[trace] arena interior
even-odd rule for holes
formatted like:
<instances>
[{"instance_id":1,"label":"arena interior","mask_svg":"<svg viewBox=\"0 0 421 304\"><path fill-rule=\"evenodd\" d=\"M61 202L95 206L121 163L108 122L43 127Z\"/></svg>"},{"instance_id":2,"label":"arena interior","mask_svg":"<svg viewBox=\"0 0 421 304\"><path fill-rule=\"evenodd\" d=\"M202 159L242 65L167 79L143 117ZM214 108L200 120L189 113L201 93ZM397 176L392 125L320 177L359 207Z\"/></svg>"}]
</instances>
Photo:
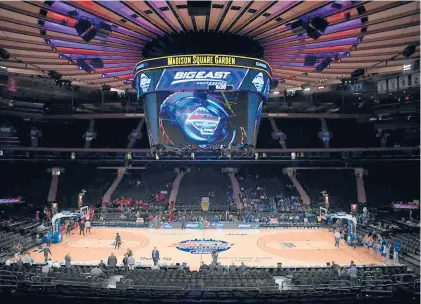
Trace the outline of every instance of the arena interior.
<instances>
[{"instance_id":1,"label":"arena interior","mask_svg":"<svg viewBox=\"0 0 421 304\"><path fill-rule=\"evenodd\" d=\"M0 1L0 295L2 303L57 302L68 303L420 303L420 1Z\"/></svg>"}]
</instances>

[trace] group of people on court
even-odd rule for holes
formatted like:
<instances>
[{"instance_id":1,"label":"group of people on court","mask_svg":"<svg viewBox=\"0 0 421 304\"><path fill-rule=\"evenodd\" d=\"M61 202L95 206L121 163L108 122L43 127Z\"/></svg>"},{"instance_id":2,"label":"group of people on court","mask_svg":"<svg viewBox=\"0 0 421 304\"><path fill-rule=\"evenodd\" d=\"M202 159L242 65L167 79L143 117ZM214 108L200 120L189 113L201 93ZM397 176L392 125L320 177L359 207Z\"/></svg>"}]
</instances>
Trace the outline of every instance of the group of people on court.
<instances>
[{"instance_id":1,"label":"group of people on court","mask_svg":"<svg viewBox=\"0 0 421 304\"><path fill-rule=\"evenodd\" d=\"M382 256L384 261L389 260L392 247L393 249L393 260L395 263L399 263L400 242L395 239L394 241L384 238L380 234L369 233L364 236L363 241L363 245L367 252L369 252L372 254L378 254Z\"/></svg>"},{"instance_id":2,"label":"group of people on court","mask_svg":"<svg viewBox=\"0 0 421 304\"><path fill-rule=\"evenodd\" d=\"M159 253L159 252L155 246L152 252L152 259L155 266L158 264L160 258ZM121 245L122 245L122 241L121 237L119 233L116 233L114 244L113 242L115 249L120 249ZM131 258L133 255L132 251L129 249L128 248L128 252L123 260L123 264L126 265L125 263L126 260L128 264L127 265L130 266L130 261L132 260ZM133 269L134 267L134 257L133 259Z\"/></svg>"},{"instance_id":3,"label":"group of people on court","mask_svg":"<svg viewBox=\"0 0 421 304\"><path fill-rule=\"evenodd\" d=\"M398 240L393 240L382 237L382 235L373 233L369 233L364 236L361 244L366 250L366 251L376 255L376 254L380 255L383 259L384 262L390 259L390 255L393 248L393 261L398 264L399 260L400 244ZM334 234L335 243L335 247L340 247L340 242L343 237L343 233L337 228ZM360 243L356 237L351 244L355 249Z\"/></svg>"}]
</instances>

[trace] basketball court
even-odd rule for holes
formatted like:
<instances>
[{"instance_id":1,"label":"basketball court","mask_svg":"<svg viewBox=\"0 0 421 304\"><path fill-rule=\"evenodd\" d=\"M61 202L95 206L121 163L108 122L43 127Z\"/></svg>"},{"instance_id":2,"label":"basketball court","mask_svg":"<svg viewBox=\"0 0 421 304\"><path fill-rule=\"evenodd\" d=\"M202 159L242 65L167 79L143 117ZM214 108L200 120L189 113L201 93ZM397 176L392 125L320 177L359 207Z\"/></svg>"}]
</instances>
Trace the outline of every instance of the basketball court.
<instances>
[{"instance_id":1,"label":"basketball court","mask_svg":"<svg viewBox=\"0 0 421 304\"><path fill-rule=\"evenodd\" d=\"M78 232L73 232L71 236L63 236L63 242L51 245L52 261L64 261L64 257L68 252L72 259L72 263L97 264L102 260L106 261L110 254L114 252L120 264L128 248L132 250L137 263L144 265L152 265L151 252L156 246L160 253L160 265L166 265L185 262L193 269L197 269L202 261L208 264L211 262L211 252L216 249L219 253L219 261L224 265L234 264L238 265L242 262L249 266L276 267L278 262L286 266L324 266L328 262L334 261L341 265L348 265L352 259L357 265L384 264L379 256L368 253L362 248L354 248L347 246L342 243L340 248L335 248L333 234L326 229L250 229L246 230L230 229L209 229L205 230L191 229L184 230L178 229L116 228L97 228L93 227L90 235L80 236ZM114 240L117 232L121 235L122 243L120 249L114 249ZM36 250L31 253L36 262L44 262L43 254Z\"/></svg>"}]
</instances>

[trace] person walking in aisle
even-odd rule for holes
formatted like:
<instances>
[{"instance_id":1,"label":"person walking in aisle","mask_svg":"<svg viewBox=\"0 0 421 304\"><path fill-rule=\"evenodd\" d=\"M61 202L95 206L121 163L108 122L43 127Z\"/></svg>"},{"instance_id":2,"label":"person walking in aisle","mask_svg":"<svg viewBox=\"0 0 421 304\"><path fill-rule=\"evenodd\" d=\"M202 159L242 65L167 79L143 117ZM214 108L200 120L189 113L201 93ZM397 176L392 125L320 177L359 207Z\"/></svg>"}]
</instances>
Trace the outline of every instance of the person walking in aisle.
<instances>
[{"instance_id":1,"label":"person walking in aisle","mask_svg":"<svg viewBox=\"0 0 421 304\"><path fill-rule=\"evenodd\" d=\"M71 260L70 253L66 253L68 254L65 256L65 267L69 268L71 265Z\"/></svg>"},{"instance_id":2,"label":"person walking in aisle","mask_svg":"<svg viewBox=\"0 0 421 304\"><path fill-rule=\"evenodd\" d=\"M128 256L127 261L129 270L134 270L135 268L135 259L133 255L133 254L129 255Z\"/></svg>"},{"instance_id":3,"label":"person walking in aisle","mask_svg":"<svg viewBox=\"0 0 421 304\"><path fill-rule=\"evenodd\" d=\"M108 258L108 267L113 271L114 271L116 266L117 266L117 259L114 254L115 253L111 253L111 254Z\"/></svg>"},{"instance_id":4,"label":"person walking in aisle","mask_svg":"<svg viewBox=\"0 0 421 304\"><path fill-rule=\"evenodd\" d=\"M212 251L211 255L212 257L212 264L216 265L217 264L218 256L218 252L219 251L216 250Z\"/></svg>"}]
</instances>

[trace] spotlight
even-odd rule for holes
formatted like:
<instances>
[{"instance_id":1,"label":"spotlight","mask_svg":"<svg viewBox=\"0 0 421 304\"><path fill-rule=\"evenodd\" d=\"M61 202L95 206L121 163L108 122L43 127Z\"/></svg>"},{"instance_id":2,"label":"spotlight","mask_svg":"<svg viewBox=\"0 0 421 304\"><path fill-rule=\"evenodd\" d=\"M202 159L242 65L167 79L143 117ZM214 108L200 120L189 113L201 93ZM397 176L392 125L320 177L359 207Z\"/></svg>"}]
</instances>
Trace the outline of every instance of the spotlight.
<instances>
[{"instance_id":1,"label":"spotlight","mask_svg":"<svg viewBox=\"0 0 421 304\"><path fill-rule=\"evenodd\" d=\"M343 5L342 4L342 3L335 2L330 6L333 8L337 9L341 9Z\"/></svg>"},{"instance_id":2,"label":"spotlight","mask_svg":"<svg viewBox=\"0 0 421 304\"><path fill-rule=\"evenodd\" d=\"M315 66L313 65L317 62L317 58L316 56L308 55L310 56L306 56L304 60L304 66Z\"/></svg>"},{"instance_id":3,"label":"spotlight","mask_svg":"<svg viewBox=\"0 0 421 304\"><path fill-rule=\"evenodd\" d=\"M104 66L103 60L100 58L94 58L90 59L90 64L95 68L103 68Z\"/></svg>"},{"instance_id":4,"label":"spotlight","mask_svg":"<svg viewBox=\"0 0 421 304\"><path fill-rule=\"evenodd\" d=\"M321 72L326 68L330 67L331 60L332 59L328 57L326 58L316 67L315 71L317 72Z\"/></svg>"},{"instance_id":5,"label":"spotlight","mask_svg":"<svg viewBox=\"0 0 421 304\"><path fill-rule=\"evenodd\" d=\"M101 90L104 91L110 91L111 90L111 86L107 84L104 84L101 86Z\"/></svg>"},{"instance_id":6,"label":"spotlight","mask_svg":"<svg viewBox=\"0 0 421 304\"><path fill-rule=\"evenodd\" d=\"M317 30L311 27L308 27L307 30L307 35L311 38L315 40L317 40L321 35Z\"/></svg>"},{"instance_id":7,"label":"spotlight","mask_svg":"<svg viewBox=\"0 0 421 304\"><path fill-rule=\"evenodd\" d=\"M347 14L346 12L344 16L346 21L349 21L351 17L351 13L349 12L347 12Z\"/></svg>"},{"instance_id":8,"label":"spotlight","mask_svg":"<svg viewBox=\"0 0 421 304\"><path fill-rule=\"evenodd\" d=\"M4 60L6 60L10 58L10 55L8 51L3 48L0 48L0 58Z\"/></svg>"},{"instance_id":9,"label":"spotlight","mask_svg":"<svg viewBox=\"0 0 421 304\"><path fill-rule=\"evenodd\" d=\"M83 70L88 73L92 73L93 70L91 66L88 64L87 63L85 59L77 59L77 64L79 69L82 70Z\"/></svg>"},{"instance_id":10,"label":"spotlight","mask_svg":"<svg viewBox=\"0 0 421 304\"><path fill-rule=\"evenodd\" d=\"M291 28L292 32L298 36L304 34L306 31L305 26L302 20L297 20L299 21L296 21L291 24Z\"/></svg>"},{"instance_id":11,"label":"spotlight","mask_svg":"<svg viewBox=\"0 0 421 304\"><path fill-rule=\"evenodd\" d=\"M357 78L363 76L365 74L365 70L361 68L359 69L357 69L351 73L351 78Z\"/></svg>"},{"instance_id":12,"label":"spotlight","mask_svg":"<svg viewBox=\"0 0 421 304\"><path fill-rule=\"evenodd\" d=\"M84 41L89 42L96 36L96 30L93 25L93 24L90 20L86 19L80 19L78 23L76 24L75 28L78 34Z\"/></svg>"},{"instance_id":13,"label":"spotlight","mask_svg":"<svg viewBox=\"0 0 421 304\"><path fill-rule=\"evenodd\" d=\"M77 10L73 10L68 12L68 16L72 18L76 18L79 14Z\"/></svg>"},{"instance_id":14,"label":"spotlight","mask_svg":"<svg viewBox=\"0 0 421 304\"><path fill-rule=\"evenodd\" d=\"M328 21L324 19L319 17L314 17L316 18L313 18L310 24L317 30L323 33L324 33L328 26L329 26L329 22Z\"/></svg>"},{"instance_id":15,"label":"spotlight","mask_svg":"<svg viewBox=\"0 0 421 304\"><path fill-rule=\"evenodd\" d=\"M407 58L414 54L416 50L416 46L414 45L410 45L408 46L403 50L402 55Z\"/></svg>"},{"instance_id":16,"label":"spotlight","mask_svg":"<svg viewBox=\"0 0 421 304\"><path fill-rule=\"evenodd\" d=\"M106 23L100 22L99 22L97 26L95 26L96 35L103 37L108 37L110 36L112 31L111 26L111 25Z\"/></svg>"},{"instance_id":17,"label":"spotlight","mask_svg":"<svg viewBox=\"0 0 421 304\"><path fill-rule=\"evenodd\" d=\"M304 91L308 91L311 90L311 85L309 84L302 84L301 87Z\"/></svg>"},{"instance_id":18,"label":"spotlight","mask_svg":"<svg viewBox=\"0 0 421 304\"><path fill-rule=\"evenodd\" d=\"M62 77L63 76L59 73L55 71L49 71L48 74L48 76L57 81L59 81Z\"/></svg>"}]
</instances>

